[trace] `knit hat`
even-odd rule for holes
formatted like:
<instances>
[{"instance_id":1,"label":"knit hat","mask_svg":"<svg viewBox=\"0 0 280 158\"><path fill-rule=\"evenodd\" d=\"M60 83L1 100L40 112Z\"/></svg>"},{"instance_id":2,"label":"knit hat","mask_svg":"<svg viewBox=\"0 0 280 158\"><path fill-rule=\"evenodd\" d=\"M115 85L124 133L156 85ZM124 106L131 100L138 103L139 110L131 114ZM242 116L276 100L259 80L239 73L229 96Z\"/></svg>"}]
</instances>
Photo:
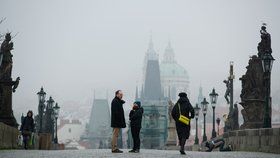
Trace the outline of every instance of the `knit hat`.
<instances>
[{"instance_id":1,"label":"knit hat","mask_svg":"<svg viewBox=\"0 0 280 158\"><path fill-rule=\"evenodd\" d=\"M141 107L141 102L139 101L135 101L134 104L135 104L139 107Z\"/></svg>"},{"instance_id":2,"label":"knit hat","mask_svg":"<svg viewBox=\"0 0 280 158\"><path fill-rule=\"evenodd\" d=\"M187 94L185 92L181 92L181 94L180 92L178 96L181 97L187 97Z\"/></svg>"}]
</instances>

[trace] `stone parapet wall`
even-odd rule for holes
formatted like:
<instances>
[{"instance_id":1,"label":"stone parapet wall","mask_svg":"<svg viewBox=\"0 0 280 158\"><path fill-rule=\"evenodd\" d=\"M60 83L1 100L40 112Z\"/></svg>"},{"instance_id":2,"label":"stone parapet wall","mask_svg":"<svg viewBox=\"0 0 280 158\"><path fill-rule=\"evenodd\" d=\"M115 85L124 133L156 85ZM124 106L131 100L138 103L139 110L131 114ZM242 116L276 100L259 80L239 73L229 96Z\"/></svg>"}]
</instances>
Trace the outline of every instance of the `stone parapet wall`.
<instances>
[{"instance_id":1,"label":"stone parapet wall","mask_svg":"<svg viewBox=\"0 0 280 158\"><path fill-rule=\"evenodd\" d=\"M20 133L18 129L7 125L1 122L0 123L0 149L14 149L18 148L18 140Z\"/></svg>"},{"instance_id":2,"label":"stone parapet wall","mask_svg":"<svg viewBox=\"0 0 280 158\"><path fill-rule=\"evenodd\" d=\"M231 144L234 151L246 151L261 152L276 153L280 154L280 128L261 128L259 129L251 129L239 130L227 132L223 134L223 138L225 139L226 145Z\"/></svg>"}]
</instances>

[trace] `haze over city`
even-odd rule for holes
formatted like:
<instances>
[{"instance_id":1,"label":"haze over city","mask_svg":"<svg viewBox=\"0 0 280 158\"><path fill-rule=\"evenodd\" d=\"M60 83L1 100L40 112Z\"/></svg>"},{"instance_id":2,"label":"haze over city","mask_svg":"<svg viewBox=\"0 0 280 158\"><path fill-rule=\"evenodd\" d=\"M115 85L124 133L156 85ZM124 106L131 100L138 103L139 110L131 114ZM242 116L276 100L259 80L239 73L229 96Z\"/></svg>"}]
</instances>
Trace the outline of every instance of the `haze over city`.
<instances>
[{"instance_id":1,"label":"haze over city","mask_svg":"<svg viewBox=\"0 0 280 158\"><path fill-rule=\"evenodd\" d=\"M51 0L47 1L17 1L12 0L1 2L0 16L7 19L0 25L1 33L12 30L12 34L18 33L14 40L14 62L13 77L21 76L21 83L13 98L14 111L18 118L24 109L30 109L37 111L38 102L36 94L42 85L48 95L52 95L62 108L66 109L68 104L76 104L77 108L84 105L91 106L95 89L97 97L102 98L106 97L106 90L108 91L109 99L113 98L114 92L118 89L122 89L124 93L124 98L127 102L124 108L129 108L135 96L135 86L141 87L143 76L143 62L151 35L154 47L161 60L169 39L174 50L176 60L186 69L190 78L190 100L194 105L196 101L200 84L206 97L214 86L220 95L219 100L221 104L226 103L223 97L226 87L222 81L228 77L229 71L229 62L234 60L235 84L235 95L236 101L240 101L239 95L241 90L241 83L238 79L246 72L249 56L257 54L257 45L260 40L260 27L263 22L267 23L267 30L271 34L273 55L276 60L272 74L272 87L273 105L279 105L280 86L279 82L280 76L279 61L280 43L280 14L279 10L280 2L276 0L268 1L256 0L240 1L184 1L150 0L132 1L128 0L114 1L76 1L72 0L62 1Z\"/></svg>"}]
</instances>

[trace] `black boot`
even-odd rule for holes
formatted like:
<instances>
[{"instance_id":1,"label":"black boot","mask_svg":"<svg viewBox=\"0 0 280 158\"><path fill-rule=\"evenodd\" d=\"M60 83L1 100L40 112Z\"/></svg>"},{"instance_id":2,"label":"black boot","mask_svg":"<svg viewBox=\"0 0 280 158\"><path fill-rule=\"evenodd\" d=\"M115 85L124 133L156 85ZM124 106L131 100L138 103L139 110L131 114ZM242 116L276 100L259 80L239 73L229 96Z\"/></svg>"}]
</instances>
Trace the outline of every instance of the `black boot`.
<instances>
[{"instance_id":1,"label":"black boot","mask_svg":"<svg viewBox=\"0 0 280 158\"><path fill-rule=\"evenodd\" d=\"M184 150L184 146L182 144L180 147L180 151L181 155L186 155L185 151Z\"/></svg>"}]
</instances>

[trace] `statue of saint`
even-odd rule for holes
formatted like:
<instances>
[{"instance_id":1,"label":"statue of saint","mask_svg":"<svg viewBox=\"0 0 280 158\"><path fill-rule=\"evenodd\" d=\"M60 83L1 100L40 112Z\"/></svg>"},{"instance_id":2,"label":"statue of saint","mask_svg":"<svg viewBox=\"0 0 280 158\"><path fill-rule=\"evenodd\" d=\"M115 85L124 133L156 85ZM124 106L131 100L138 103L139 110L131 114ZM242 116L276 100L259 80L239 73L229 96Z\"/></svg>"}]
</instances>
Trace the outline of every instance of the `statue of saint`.
<instances>
[{"instance_id":1,"label":"statue of saint","mask_svg":"<svg viewBox=\"0 0 280 158\"><path fill-rule=\"evenodd\" d=\"M272 53L271 44L271 38L270 34L266 31L266 25L267 24L263 23L263 27L262 25L260 32L261 36L261 42L259 42L257 49L258 47L258 56L260 57L263 55L261 54L268 53Z\"/></svg>"},{"instance_id":2,"label":"statue of saint","mask_svg":"<svg viewBox=\"0 0 280 158\"><path fill-rule=\"evenodd\" d=\"M5 35L5 39L1 45L0 52L0 80L10 80L11 76L13 62L12 60L13 54L12 56L11 51L13 48L13 42L11 42L11 35L12 34L8 33Z\"/></svg>"},{"instance_id":3,"label":"statue of saint","mask_svg":"<svg viewBox=\"0 0 280 158\"><path fill-rule=\"evenodd\" d=\"M18 87L20 78L18 77L14 82L11 77L12 73L13 61L12 59L13 55L12 56L11 50L13 50L13 45L12 38L10 33L6 33L4 41L1 43L0 52L0 122L4 122L6 124L17 128L18 126L16 120L13 115L12 104L12 93L15 92L17 87Z\"/></svg>"}]
</instances>

